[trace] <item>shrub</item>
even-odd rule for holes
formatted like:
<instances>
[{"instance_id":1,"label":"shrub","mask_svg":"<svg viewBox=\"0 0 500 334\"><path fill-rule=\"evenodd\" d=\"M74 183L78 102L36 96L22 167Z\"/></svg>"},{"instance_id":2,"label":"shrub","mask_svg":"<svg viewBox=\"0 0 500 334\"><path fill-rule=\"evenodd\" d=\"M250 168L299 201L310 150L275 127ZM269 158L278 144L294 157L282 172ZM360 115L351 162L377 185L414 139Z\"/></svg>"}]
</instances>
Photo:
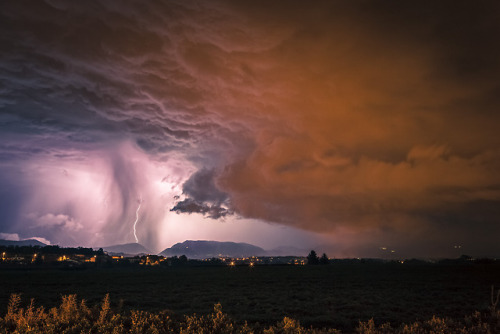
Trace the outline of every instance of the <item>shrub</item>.
<instances>
[{"instance_id":1,"label":"shrub","mask_svg":"<svg viewBox=\"0 0 500 334\"><path fill-rule=\"evenodd\" d=\"M111 306L109 294L105 296L99 307L88 308L84 300L78 301L76 295L63 296L59 307L51 309L47 312L43 307L36 307L33 298L26 308L21 307L21 298L19 294L12 294L8 303L7 312L4 317L0 317L0 333L111 333L115 334L128 333L139 333L158 334L162 333L203 334L228 334L232 333L245 334L257 333L270 334L340 334L337 329L320 329L306 328L300 325L299 321L286 317L275 325L265 328L261 328L257 325L253 328L246 323L240 324L234 322L228 315L223 313L221 304L215 304L212 313L200 316L196 315L177 316L165 311L154 313L136 310L129 312L124 312L120 309L114 310ZM476 312L460 321L436 317L426 321L418 321L411 324L405 324L395 328L388 323L377 326L373 319L363 322L359 322L356 332L360 334L449 334L453 333L462 334L470 333L479 334L500 333L500 312L493 308L488 312L482 313ZM493 300L492 305L497 301Z\"/></svg>"}]
</instances>

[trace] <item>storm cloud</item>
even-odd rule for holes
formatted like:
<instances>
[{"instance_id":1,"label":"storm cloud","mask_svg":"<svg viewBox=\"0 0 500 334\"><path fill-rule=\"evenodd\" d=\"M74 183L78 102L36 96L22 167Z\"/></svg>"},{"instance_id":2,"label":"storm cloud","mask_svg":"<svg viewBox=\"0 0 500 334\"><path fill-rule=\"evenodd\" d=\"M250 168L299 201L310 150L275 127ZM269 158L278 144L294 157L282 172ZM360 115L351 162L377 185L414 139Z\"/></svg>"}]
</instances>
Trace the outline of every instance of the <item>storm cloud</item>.
<instances>
[{"instance_id":1,"label":"storm cloud","mask_svg":"<svg viewBox=\"0 0 500 334\"><path fill-rule=\"evenodd\" d=\"M260 1L232 1L84 2L49 0L4 2L0 6L0 42L4 51L0 55L0 233L36 234L55 242L116 242L131 238L130 225L139 200L144 200L144 216L138 232L142 240L158 245L154 231L168 212L201 214L211 218L241 217L321 233L347 249L374 249L388 244L416 255L442 255L459 242L469 254L494 255L500 252L497 241L500 200L500 87L499 4L493 1L469 2L328 1L272 3Z\"/></svg>"}]
</instances>

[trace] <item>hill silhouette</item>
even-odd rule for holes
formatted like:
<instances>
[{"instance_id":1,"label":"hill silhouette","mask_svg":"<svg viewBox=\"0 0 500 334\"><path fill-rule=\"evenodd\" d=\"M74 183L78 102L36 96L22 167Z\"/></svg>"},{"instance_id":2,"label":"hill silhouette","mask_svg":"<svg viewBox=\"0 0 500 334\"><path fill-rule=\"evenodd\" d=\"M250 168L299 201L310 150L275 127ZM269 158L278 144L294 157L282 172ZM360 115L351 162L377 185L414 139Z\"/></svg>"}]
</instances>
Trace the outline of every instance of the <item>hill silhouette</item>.
<instances>
[{"instance_id":1,"label":"hill silhouette","mask_svg":"<svg viewBox=\"0 0 500 334\"><path fill-rule=\"evenodd\" d=\"M189 258L196 259L200 259L224 256L231 257L263 256L267 254L265 250L259 247L246 243L226 242L199 240L195 241L191 240L186 240L162 251L159 255L167 256L176 256L185 255Z\"/></svg>"},{"instance_id":2,"label":"hill silhouette","mask_svg":"<svg viewBox=\"0 0 500 334\"><path fill-rule=\"evenodd\" d=\"M121 244L102 247L104 251L111 255L133 255L146 254L150 254L151 252L142 245L138 243L128 243L126 244Z\"/></svg>"},{"instance_id":3,"label":"hill silhouette","mask_svg":"<svg viewBox=\"0 0 500 334\"><path fill-rule=\"evenodd\" d=\"M34 239L28 239L26 240L15 241L9 240L0 240L0 246L38 246L43 247L48 245L46 244Z\"/></svg>"}]
</instances>

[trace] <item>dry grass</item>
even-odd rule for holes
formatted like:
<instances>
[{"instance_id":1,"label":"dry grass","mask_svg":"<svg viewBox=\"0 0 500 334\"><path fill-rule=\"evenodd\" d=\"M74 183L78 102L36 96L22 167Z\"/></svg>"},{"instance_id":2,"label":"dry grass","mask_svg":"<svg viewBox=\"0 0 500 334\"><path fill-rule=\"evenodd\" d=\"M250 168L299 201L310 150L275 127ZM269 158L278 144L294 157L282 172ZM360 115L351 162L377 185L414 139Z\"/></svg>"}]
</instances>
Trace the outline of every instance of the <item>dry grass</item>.
<instances>
[{"instance_id":1,"label":"dry grass","mask_svg":"<svg viewBox=\"0 0 500 334\"><path fill-rule=\"evenodd\" d=\"M0 333L7 333L128 333L174 333L189 334L193 333L220 334L240 333L287 334L298 333L296 334L342 333L334 328L315 329L302 327L298 320L286 317L275 325L261 327L257 324L250 326L246 323L236 322L223 312L220 304L216 304L212 312L205 315L175 315L168 312L122 311L111 307L109 295L105 296L101 303L90 308L86 304L84 300L79 301L75 295L63 296L59 307L52 308L47 311L42 307L35 307L34 300L25 308L21 307L21 296L13 293L10 298L5 316L0 319ZM360 321L355 333L366 334L433 334L498 333L500 329L500 312L495 310L498 299L493 298L494 294L492 289L491 312L480 313L476 312L460 321L445 318L433 317L429 320L400 325L394 328L388 322L377 326L373 319L365 322Z\"/></svg>"}]
</instances>

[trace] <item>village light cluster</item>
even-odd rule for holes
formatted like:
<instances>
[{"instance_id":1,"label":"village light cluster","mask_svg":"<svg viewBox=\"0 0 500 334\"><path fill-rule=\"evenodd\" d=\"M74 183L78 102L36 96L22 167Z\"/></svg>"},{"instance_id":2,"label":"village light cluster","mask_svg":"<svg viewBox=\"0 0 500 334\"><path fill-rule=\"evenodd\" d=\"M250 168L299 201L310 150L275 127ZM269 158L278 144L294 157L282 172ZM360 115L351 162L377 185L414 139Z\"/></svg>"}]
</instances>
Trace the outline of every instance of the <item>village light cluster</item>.
<instances>
[{"instance_id":1,"label":"village light cluster","mask_svg":"<svg viewBox=\"0 0 500 334\"><path fill-rule=\"evenodd\" d=\"M270 256L234 257L221 256L215 258L199 259L188 259L185 255L167 257L159 255L148 254L132 256L109 254L101 249L95 251L89 248L60 248L56 246L42 247L6 247L2 254L0 265L17 267L30 265L74 267L83 267L87 265L103 265L108 266L119 265L164 266L203 265L213 265L235 267L239 266L253 267L259 265L306 265L308 260L304 257L289 256L271 257Z\"/></svg>"}]
</instances>

